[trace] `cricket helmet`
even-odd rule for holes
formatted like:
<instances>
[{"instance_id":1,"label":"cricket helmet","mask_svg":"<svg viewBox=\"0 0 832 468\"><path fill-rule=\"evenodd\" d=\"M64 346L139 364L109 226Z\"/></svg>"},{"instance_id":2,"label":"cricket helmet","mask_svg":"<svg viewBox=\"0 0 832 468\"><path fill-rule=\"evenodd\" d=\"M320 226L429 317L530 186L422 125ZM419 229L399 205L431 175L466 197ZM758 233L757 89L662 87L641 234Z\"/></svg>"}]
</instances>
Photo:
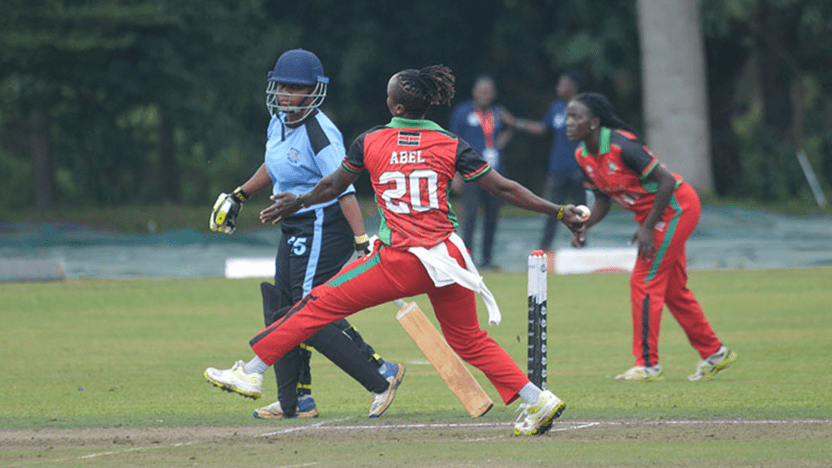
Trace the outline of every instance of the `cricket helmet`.
<instances>
[{"instance_id":1,"label":"cricket helmet","mask_svg":"<svg viewBox=\"0 0 832 468\"><path fill-rule=\"evenodd\" d=\"M267 107L272 117L277 112L292 113L303 112L307 113L320 106L325 99L329 80L324 74L323 66L318 58L314 53L301 49L294 49L283 53L277 61L273 70L268 73L268 83L266 92L267 98ZM314 89L304 97L311 98L306 100L300 106L284 106L279 103L277 88L278 83L310 86Z\"/></svg>"}]
</instances>

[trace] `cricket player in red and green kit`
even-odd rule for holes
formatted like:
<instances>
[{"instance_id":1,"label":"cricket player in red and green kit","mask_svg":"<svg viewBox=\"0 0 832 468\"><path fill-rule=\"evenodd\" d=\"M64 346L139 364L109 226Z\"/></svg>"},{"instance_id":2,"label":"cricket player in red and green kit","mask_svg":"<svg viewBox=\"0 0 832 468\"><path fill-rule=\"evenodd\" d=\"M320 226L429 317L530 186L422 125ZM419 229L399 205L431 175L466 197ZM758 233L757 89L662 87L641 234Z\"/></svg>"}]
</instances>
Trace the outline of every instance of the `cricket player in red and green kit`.
<instances>
[{"instance_id":1,"label":"cricket player in red and green kit","mask_svg":"<svg viewBox=\"0 0 832 468\"><path fill-rule=\"evenodd\" d=\"M590 217L586 223L573 229L573 245L580 247L588 229L602 220L609 211L613 201L633 213L639 227L633 239L638 242L638 257L630 280L635 366L615 379L629 381L654 381L663 379L658 353L658 341L662 311L666 304L701 357L695 373L688 377L688 381L705 381L736 361L736 353L722 345L712 329L692 291L687 288L685 244L699 221L701 206L695 190L678 175L670 172L660 163L632 130L613 113L610 103L602 94L586 93L577 96L568 104L566 123L568 139L583 142L576 150L575 156L588 180L586 184L596 195Z\"/></svg>"},{"instance_id":2,"label":"cricket player in red and green kit","mask_svg":"<svg viewBox=\"0 0 832 468\"><path fill-rule=\"evenodd\" d=\"M318 183L312 190L301 195L282 193L272 197L277 203L261 211L261 220L276 224L302 207L335 197L364 171L370 176L382 222L372 252L348 265L326 283L314 288L281 319L268 327L250 341L255 357L228 370L206 369L205 376L211 383L227 390L254 397L258 396L264 371L285 353L324 325L364 309L405 297L427 294L448 344L464 360L482 371L498 391L506 405L521 397L523 412L513 428L516 435L537 435L545 433L566 406L553 392L535 386L512 359L480 326L477 315L475 291L481 294L493 320L499 322L499 312L493 298L477 272L463 241L455 232L456 220L448 200L450 184L456 172L472 183L511 204L558 218L572 230L583 222L574 206L557 205L538 197L521 185L500 175L463 140L423 117L431 105L449 105L454 93L454 77L446 66L436 65L417 70L410 69L394 74L387 84L387 104L393 118L389 124L370 129L353 142L341 167Z\"/></svg>"}]
</instances>

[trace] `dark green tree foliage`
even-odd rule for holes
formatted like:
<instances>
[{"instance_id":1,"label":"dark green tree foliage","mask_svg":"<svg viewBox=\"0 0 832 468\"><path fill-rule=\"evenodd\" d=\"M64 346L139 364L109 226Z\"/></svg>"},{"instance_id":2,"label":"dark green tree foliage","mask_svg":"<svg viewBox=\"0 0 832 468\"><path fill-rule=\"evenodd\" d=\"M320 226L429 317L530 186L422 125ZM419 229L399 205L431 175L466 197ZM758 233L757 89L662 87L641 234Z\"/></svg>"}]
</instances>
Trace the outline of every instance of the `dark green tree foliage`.
<instances>
[{"instance_id":1,"label":"dark green tree foliage","mask_svg":"<svg viewBox=\"0 0 832 468\"><path fill-rule=\"evenodd\" d=\"M308 0L303 2L219 0L144 1L112 0L5 0L0 3L0 171L8 176L0 201L21 203L43 209L57 203L122 205L167 202L209 205L219 191L229 191L261 164L268 116L264 103L266 75L281 52L299 46L318 53L332 82L324 108L342 129L347 145L362 130L390 119L383 96L388 77L399 69L444 63L458 76L456 103L469 98L474 76L487 71L497 79L500 101L521 117L540 118L555 97L555 83L562 70L577 68L586 74L588 88L609 95L621 117L642 131L640 64L635 2L582 2L546 0L423 1L380 5L371 1ZM702 0L703 24L706 38L714 171L718 194L780 199L806 196L806 187L793 153L803 148L827 188L832 170L832 74L827 64L832 52L832 3L825 0ZM509 144L509 175L540 192L550 143L546 138L520 134ZM436 108L429 117L446 126L451 108Z\"/></svg>"},{"instance_id":2,"label":"dark green tree foliage","mask_svg":"<svg viewBox=\"0 0 832 468\"><path fill-rule=\"evenodd\" d=\"M714 150L713 160L717 192L723 195L744 196L767 200L783 200L801 197L809 201L808 187L795 157L797 150L805 151L823 184L828 189L832 172L832 121L829 117L832 106L832 73L828 65L832 52L832 3L824 0L755 0L744 2L725 0L704 0L703 5L703 23L708 57L711 127Z\"/></svg>"},{"instance_id":3,"label":"dark green tree foliage","mask_svg":"<svg viewBox=\"0 0 832 468\"><path fill-rule=\"evenodd\" d=\"M253 108L256 98L246 84L257 81L264 89L261 50L277 48L280 38L263 23L259 5L251 2L200 2L193 0L174 2L3 2L4 29L0 41L0 56L3 109L3 144L17 161L28 159L33 136L45 142L55 175L54 190L61 202L115 204L167 201L200 203L208 190L218 190L217 173L241 178L259 160L259 142L251 139L243 116ZM35 180L36 192L51 190L49 179ZM31 121L43 122L33 131Z\"/></svg>"}]
</instances>

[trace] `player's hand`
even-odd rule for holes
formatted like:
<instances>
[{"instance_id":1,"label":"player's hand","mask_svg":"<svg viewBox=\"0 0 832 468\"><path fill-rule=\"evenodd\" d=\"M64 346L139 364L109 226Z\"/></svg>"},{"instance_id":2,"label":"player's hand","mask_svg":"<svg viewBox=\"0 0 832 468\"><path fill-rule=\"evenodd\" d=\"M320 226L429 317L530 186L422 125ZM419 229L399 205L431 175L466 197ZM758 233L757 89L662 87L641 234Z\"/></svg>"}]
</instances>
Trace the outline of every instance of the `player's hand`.
<instances>
[{"instance_id":1,"label":"player's hand","mask_svg":"<svg viewBox=\"0 0 832 468\"><path fill-rule=\"evenodd\" d=\"M652 261L656 252L656 247L654 243L654 236L653 229L649 229L642 225L641 224L633 237L630 244L638 242L638 259L642 261Z\"/></svg>"},{"instance_id":2,"label":"player's hand","mask_svg":"<svg viewBox=\"0 0 832 468\"><path fill-rule=\"evenodd\" d=\"M571 245L577 248L583 248L585 244L588 229L588 226L584 223L583 225L575 229L571 230L572 234Z\"/></svg>"},{"instance_id":3,"label":"player's hand","mask_svg":"<svg viewBox=\"0 0 832 468\"><path fill-rule=\"evenodd\" d=\"M248 198L240 187L230 194L221 193L214 204L212 213L209 220L209 228L215 232L222 232L228 234L233 234L236 229L236 222L238 214L242 208L242 203Z\"/></svg>"},{"instance_id":4,"label":"player's hand","mask_svg":"<svg viewBox=\"0 0 832 468\"><path fill-rule=\"evenodd\" d=\"M281 222L287 217L298 211L301 207L298 201L298 196L289 192L284 192L270 197L276 203L260 211L260 219L263 224L277 224Z\"/></svg>"},{"instance_id":5,"label":"player's hand","mask_svg":"<svg viewBox=\"0 0 832 468\"><path fill-rule=\"evenodd\" d=\"M575 205L568 204L566 205L562 205L562 215L558 215L558 219L572 231L582 226L586 223L587 219L583 217L583 213L577 209Z\"/></svg>"}]
</instances>

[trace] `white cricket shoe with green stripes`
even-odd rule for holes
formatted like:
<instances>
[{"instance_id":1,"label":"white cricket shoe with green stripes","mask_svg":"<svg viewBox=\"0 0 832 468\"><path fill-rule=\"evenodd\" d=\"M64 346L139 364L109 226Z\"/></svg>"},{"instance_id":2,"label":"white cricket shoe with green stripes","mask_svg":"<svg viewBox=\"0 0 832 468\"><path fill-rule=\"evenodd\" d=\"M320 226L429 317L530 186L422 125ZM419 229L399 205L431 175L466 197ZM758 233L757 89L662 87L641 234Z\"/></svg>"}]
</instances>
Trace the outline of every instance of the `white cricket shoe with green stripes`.
<instances>
[{"instance_id":1,"label":"white cricket shoe with green stripes","mask_svg":"<svg viewBox=\"0 0 832 468\"><path fill-rule=\"evenodd\" d=\"M643 366L637 366L630 369L622 374L616 376L614 380L621 381L628 381L647 382L660 381L664 379L663 372L660 365L659 365L649 367Z\"/></svg>"},{"instance_id":2,"label":"white cricket shoe with green stripes","mask_svg":"<svg viewBox=\"0 0 832 468\"><path fill-rule=\"evenodd\" d=\"M204 376L209 383L229 392L235 392L249 398L256 399L260 398L262 394L263 375L255 372L247 373L244 368L245 362L239 359L231 369L223 370L219 370L209 366L204 373Z\"/></svg>"},{"instance_id":3,"label":"white cricket shoe with green stripes","mask_svg":"<svg viewBox=\"0 0 832 468\"><path fill-rule=\"evenodd\" d=\"M514 435L541 435L547 432L551 427L555 419L559 418L567 405L549 390L543 390L534 404L521 404L517 411L523 410L521 414L515 422L514 431Z\"/></svg>"},{"instance_id":4,"label":"white cricket shoe with green stripes","mask_svg":"<svg viewBox=\"0 0 832 468\"><path fill-rule=\"evenodd\" d=\"M699 362L695 373L687 377L687 381L706 381L711 379L719 372L727 368L735 362L737 358L737 354L733 351L722 345L717 352L705 359Z\"/></svg>"}]
</instances>

